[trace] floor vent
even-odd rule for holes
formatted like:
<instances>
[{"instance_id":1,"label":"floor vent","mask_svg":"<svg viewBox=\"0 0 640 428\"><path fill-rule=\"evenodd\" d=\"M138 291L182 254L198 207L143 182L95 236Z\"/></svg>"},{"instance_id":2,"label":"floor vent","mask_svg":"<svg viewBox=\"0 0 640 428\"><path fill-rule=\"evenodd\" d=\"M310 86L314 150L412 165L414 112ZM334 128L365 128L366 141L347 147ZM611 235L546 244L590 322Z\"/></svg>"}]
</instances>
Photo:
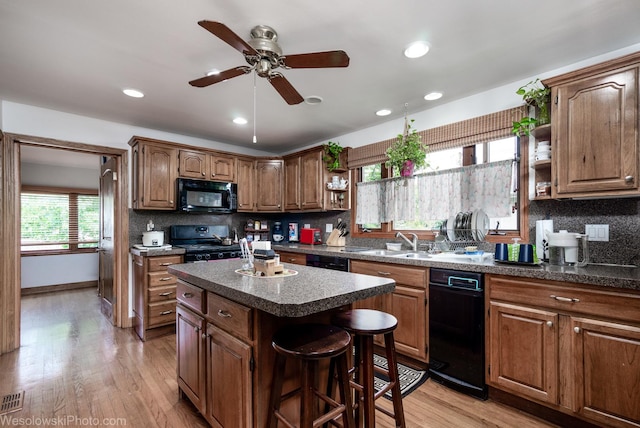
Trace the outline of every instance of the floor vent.
<instances>
[{"instance_id":1,"label":"floor vent","mask_svg":"<svg viewBox=\"0 0 640 428\"><path fill-rule=\"evenodd\" d=\"M0 405L0 415L3 415L23 409L24 390L23 392L15 393L3 396Z\"/></svg>"}]
</instances>

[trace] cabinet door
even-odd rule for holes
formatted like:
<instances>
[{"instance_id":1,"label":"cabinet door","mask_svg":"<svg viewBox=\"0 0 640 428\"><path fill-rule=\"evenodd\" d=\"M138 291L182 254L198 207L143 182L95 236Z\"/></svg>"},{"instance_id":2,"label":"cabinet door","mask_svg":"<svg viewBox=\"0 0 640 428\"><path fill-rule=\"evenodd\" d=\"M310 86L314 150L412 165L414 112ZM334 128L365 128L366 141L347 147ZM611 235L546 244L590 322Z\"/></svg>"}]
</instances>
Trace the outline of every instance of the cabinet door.
<instances>
[{"instance_id":1,"label":"cabinet door","mask_svg":"<svg viewBox=\"0 0 640 428\"><path fill-rule=\"evenodd\" d=\"M554 88L557 98L557 106L554 106L552 135L554 139L555 164L557 175L557 195L562 196L622 191L636 193L639 187L638 166L638 68L634 67L623 71L604 73L570 83Z\"/></svg>"},{"instance_id":2,"label":"cabinet door","mask_svg":"<svg viewBox=\"0 0 640 428\"><path fill-rule=\"evenodd\" d=\"M391 297L391 306L389 312L398 319L398 326L394 333L394 337L396 349L404 355L411 356L424 360L427 354L426 349L426 289L409 288L396 283L396 287Z\"/></svg>"},{"instance_id":3,"label":"cabinet door","mask_svg":"<svg viewBox=\"0 0 640 428\"><path fill-rule=\"evenodd\" d=\"M301 178L300 169L300 157L295 157L291 158L284 159L284 205L285 211L295 211L301 209L300 192L300 182Z\"/></svg>"},{"instance_id":4,"label":"cabinet door","mask_svg":"<svg viewBox=\"0 0 640 428\"><path fill-rule=\"evenodd\" d=\"M210 168L210 179L218 181L231 182L236 182L236 159L234 156L219 154L209 156Z\"/></svg>"},{"instance_id":5,"label":"cabinet door","mask_svg":"<svg viewBox=\"0 0 640 428\"><path fill-rule=\"evenodd\" d=\"M252 417L252 387L251 364L252 350L250 346L211 324L207 324L207 393L206 414L209 421L212 425L226 428L233 427L241 428L253 426Z\"/></svg>"},{"instance_id":6,"label":"cabinet door","mask_svg":"<svg viewBox=\"0 0 640 428\"><path fill-rule=\"evenodd\" d=\"M536 399L547 403L558 404L558 321L559 317L557 313L490 301L490 381L494 386L508 390L522 396Z\"/></svg>"},{"instance_id":7,"label":"cabinet door","mask_svg":"<svg viewBox=\"0 0 640 428\"><path fill-rule=\"evenodd\" d=\"M148 144L142 144L143 161L142 176L143 194L139 208L150 209L175 209L175 200L177 168L177 150L173 148Z\"/></svg>"},{"instance_id":8,"label":"cabinet door","mask_svg":"<svg viewBox=\"0 0 640 428\"><path fill-rule=\"evenodd\" d=\"M256 207L257 211L261 211L282 212L282 186L284 174L283 171L283 160L258 160L256 163Z\"/></svg>"},{"instance_id":9,"label":"cabinet door","mask_svg":"<svg viewBox=\"0 0 640 428\"><path fill-rule=\"evenodd\" d=\"M209 168L207 163L208 159L207 154L195 151L181 150L179 152L179 176L184 178L205 179Z\"/></svg>"},{"instance_id":10,"label":"cabinet door","mask_svg":"<svg viewBox=\"0 0 640 428\"><path fill-rule=\"evenodd\" d=\"M575 389L575 410L586 417L605 425L620 426L640 426L640 328L623 324L579 318L571 318L571 345L573 358Z\"/></svg>"},{"instance_id":11,"label":"cabinet door","mask_svg":"<svg viewBox=\"0 0 640 428\"><path fill-rule=\"evenodd\" d=\"M255 177L254 160L238 159L238 211L253 211L255 203L254 197L255 187Z\"/></svg>"},{"instance_id":12,"label":"cabinet door","mask_svg":"<svg viewBox=\"0 0 640 428\"><path fill-rule=\"evenodd\" d=\"M176 336L177 344L177 364L178 384L181 391L183 392L202 414L205 414L205 388L206 382L204 361L205 363L205 350L203 338L204 318L183 307L178 306L176 310L177 318Z\"/></svg>"},{"instance_id":13,"label":"cabinet door","mask_svg":"<svg viewBox=\"0 0 640 428\"><path fill-rule=\"evenodd\" d=\"M323 208L324 190L322 177L323 173L322 151L315 151L303 155L300 159L300 197L301 205L303 210L318 210Z\"/></svg>"}]
</instances>

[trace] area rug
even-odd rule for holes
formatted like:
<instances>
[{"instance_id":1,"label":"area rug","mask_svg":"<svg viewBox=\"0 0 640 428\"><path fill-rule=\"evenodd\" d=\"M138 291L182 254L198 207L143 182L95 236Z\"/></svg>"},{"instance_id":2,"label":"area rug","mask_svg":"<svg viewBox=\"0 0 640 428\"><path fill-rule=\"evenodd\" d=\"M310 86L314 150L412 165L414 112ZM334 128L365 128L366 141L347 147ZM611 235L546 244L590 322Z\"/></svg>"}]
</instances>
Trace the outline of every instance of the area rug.
<instances>
[{"instance_id":1,"label":"area rug","mask_svg":"<svg viewBox=\"0 0 640 428\"><path fill-rule=\"evenodd\" d=\"M401 391L401 395L403 398L416 389L426 381L428 377L426 370L417 370L402 364L398 362L398 371ZM388 384L389 379L377 372L375 373L374 388L378 391ZM388 369L387 360L386 358L377 354L374 354L374 364L377 366L386 370ZM387 391L384 397L390 400L392 399L391 391Z\"/></svg>"}]
</instances>

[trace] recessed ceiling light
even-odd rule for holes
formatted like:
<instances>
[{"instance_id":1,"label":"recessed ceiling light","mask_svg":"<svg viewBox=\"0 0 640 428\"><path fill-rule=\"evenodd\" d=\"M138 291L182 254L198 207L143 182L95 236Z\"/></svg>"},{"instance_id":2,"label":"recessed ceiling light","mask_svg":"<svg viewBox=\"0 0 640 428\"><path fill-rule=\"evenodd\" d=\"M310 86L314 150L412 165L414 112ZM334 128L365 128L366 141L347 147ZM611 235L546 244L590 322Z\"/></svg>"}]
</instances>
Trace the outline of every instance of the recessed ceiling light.
<instances>
[{"instance_id":1,"label":"recessed ceiling light","mask_svg":"<svg viewBox=\"0 0 640 428\"><path fill-rule=\"evenodd\" d=\"M316 105L322 103L323 100L322 97L318 96L310 96L305 98L305 103L312 105Z\"/></svg>"},{"instance_id":2,"label":"recessed ceiling light","mask_svg":"<svg viewBox=\"0 0 640 428\"><path fill-rule=\"evenodd\" d=\"M212 69L206 72L206 76L208 76L220 74L220 70L216 69Z\"/></svg>"},{"instance_id":3,"label":"recessed ceiling light","mask_svg":"<svg viewBox=\"0 0 640 428\"><path fill-rule=\"evenodd\" d=\"M128 96L136 98L140 98L144 97L144 95L141 91L134 89L128 88L123 90L123 93L127 95Z\"/></svg>"},{"instance_id":4,"label":"recessed ceiling light","mask_svg":"<svg viewBox=\"0 0 640 428\"><path fill-rule=\"evenodd\" d=\"M407 46L404 52L404 55L409 58L418 58L424 56L429 50L429 45L424 41L416 41Z\"/></svg>"},{"instance_id":5,"label":"recessed ceiling light","mask_svg":"<svg viewBox=\"0 0 640 428\"><path fill-rule=\"evenodd\" d=\"M428 101L440 99L443 95L441 92L433 92L426 94L424 97L425 100L430 100Z\"/></svg>"},{"instance_id":6,"label":"recessed ceiling light","mask_svg":"<svg viewBox=\"0 0 640 428\"><path fill-rule=\"evenodd\" d=\"M234 123L240 125L244 125L248 123L247 119L241 117L237 117L233 119L233 121Z\"/></svg>"},{"instance_id":7,"label":"recessed ceiling light","mask_svg":"<svg viewBox=\"0 0 640 428\"><path fill-rule=\"evenodd\" d=\"M387 109L380 109L382 110L378 110L376 113L377 116L386 116L390 114L391 114L391 110Z\"/></svg>"}]
</instances>

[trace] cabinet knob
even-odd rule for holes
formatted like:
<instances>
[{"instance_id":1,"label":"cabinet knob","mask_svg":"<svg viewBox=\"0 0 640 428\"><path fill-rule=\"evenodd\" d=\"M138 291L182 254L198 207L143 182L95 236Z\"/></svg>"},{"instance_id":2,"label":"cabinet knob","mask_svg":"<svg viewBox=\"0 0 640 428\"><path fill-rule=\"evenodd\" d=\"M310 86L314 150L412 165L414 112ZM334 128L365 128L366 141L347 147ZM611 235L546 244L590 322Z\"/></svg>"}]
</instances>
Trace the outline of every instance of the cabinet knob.
<instances>
[{"instance_id":1,"label":"cabinet knob","mask_svg":"<svg viewBox=\"0 0 640 428\"><path fill-rule=\"evenodd\" d=\"M576 327L578 326L574 327L574 332L576 333L580 333L581 330L580 327Z\"/></svg>"},{"instance_id":2,"label":"cabinet knob","mask_svg":"<svg viewBox=\"0 0 640 428\"><path fill-rule=\"evenodd\" d=\"M553 322L551 321L547 321L546 324L548 327L553 327Z\"/></svg>"},{"instance_id":3,"label":"cabinet knob","mask_svg":"<svg viewBox=\"0 0 640 428\"><path fill-rule=\"evenodd\" d=\"M209 334L203 333L202 333L201 337L202 339L206 339L211 336L207 335Z\"/></svg>"},{"instance_id":4,"label":"cabinet knob","mask_svg":"<svg viewBox=\"0 0 640 428\"><path fill-rule=\"evenodd\" d=\"M205 172L200 173L203 175L201 176L205 176L206 175Z\"/></svg>"},{"instance_id":5,"label":"cabinet knob","mask_svg":"<svg viewBox=\"0 0 640 428\"><path fill-rule=\"evenodd\" d=\"M634 181L634 177L629 175L625 177L625 182L628 183L632 183Z\"/></svg>"},{"instance_id":6,"label":"cabinet knob","mask_svg":"<svg viewBox=\"0 0 640 428\"><path fill-rule=\"evenodd\" d=\"M194 326L194 330L197 332L201 331L200 330L200 327L196 326Z\"/></svg>"}]
</instances>

